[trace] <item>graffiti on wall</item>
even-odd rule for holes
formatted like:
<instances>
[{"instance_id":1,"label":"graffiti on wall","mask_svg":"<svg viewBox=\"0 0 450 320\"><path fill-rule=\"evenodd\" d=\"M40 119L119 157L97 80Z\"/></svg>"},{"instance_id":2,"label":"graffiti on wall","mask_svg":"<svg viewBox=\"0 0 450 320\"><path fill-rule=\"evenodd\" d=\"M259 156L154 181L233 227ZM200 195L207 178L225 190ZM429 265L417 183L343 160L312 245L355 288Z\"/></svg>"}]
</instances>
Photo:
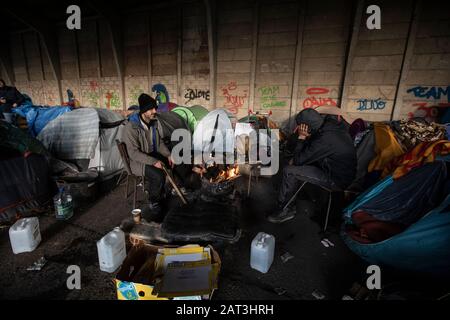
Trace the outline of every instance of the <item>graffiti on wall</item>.
<instances>
[{"instance_id":1,"label":"graffiti on wall","mask_svg":"<svg viewBox=\"0 0 450 320\"><path fill-rule=\"evenodd\" d=\"M279 86L266 86L264 87L260 87L258 90L261 96L261 100L262 108L264 109L268 109L281 107L285 107L286 105L286 101L280 100L278 99L279 91L280 91Z\"/></svg>"},{"instance_id":2,"label":"graffiti on wall","mask_svg":"<svg viewBox=\"0 0 450 320\"><path fill-rule=\"evenodd\" d=\"M138 103L138 98L140 94L144 92L144 90L138 85L134 85L133 87L129 89L129 91L128 95L130 103L133 104L137 105Z\"/></svg>"},{"instance_id":3,"label":"graffiti on wall","mask_svg":"<svg viewBox=\"0 0 450 320\"><path fill-rule=\"evenodd\" d=\"M100 95L98 91L99 91L99 86L97 82L98 81L90 81L89 83L89 87L87 91L84 91L83 96L83 98L87 100L90 106L98 106L99 104Z\"/></svg>"},{"instance_id":4,"label":"graffiti on wall","mask_svg":"<svg viewBox=\"0 0 450 320\"><path fill-rule=\"evenodd\" d=\"M247 90L243 90L243 94L240 94L237 89L238 88L236 82L233 81L228 83L225 87L222 87L222 94L225 99L224 107L230 112L234 114L237 114L240 108L242 108L248 96Z\"/></svg>"},{"instance_id":5,"label":"graffiti on wall","mask_svg":"<svg viewBox=\"0 0 450 320\"><path fill-rule=\"evenodd\" d=\"M337 103L334 99L324 96L326 97L322 96L325 95L329 94L330 90L326 88L307 88L306 93L309 97L306 98L303 103L303 108L317 108L323 106L333 106L337 107Z\"/></svg>"},{"instance_id":6,"label":"graffiti on wall","mask_svg":"<svg viewBox=\"0 0 450 320\"><path fill-rule=\"evenodd\" d=\"M384 109L386 105L386 101L385 101L380 98L376 99L360 99L356 101L360 104L356 107L357 111L379 110L380 110Z\"/></svg>"},{"instance_id":7,"label":"graffiti on wall","mask_svg":"<svg viewBox=\"0 0 450 320\"><path fill-rule=\"evenodd\" d=\"M450 86L444 87L438 87L434 86L430 87L426 86L417 86L410 88L405 92L412 94L415 98L419 98L419 101L412 101L411 105L414 109L407 114L409 118L419 117L423 117L433 122L437 117L439 112L437 108L443 108L450 107ZM442 102L446 98L447 102Z\"/></svg>"},{"instance_id":8,"label":"graffiti on wall","mask_svg":"<svg viewBox=\"0 0 450 320\"><path fill-rule=\"evenodd\" d=\"M407 93L413 93L415 97L428 99L432 98L436 100L440 100L442 96L443 97L447 96L448 102L450 102L450 86L445 87L428 87L416 86L418 87L414 87L407 90Z\"/></svg>"},{"instance_id":9,"label":"graffiti on wall","mask_svg":"<svg viewBox=\"0 0 450 320\"><path fill-rule=\"evenodd\" d=\"M120 102L119 94L116 92L111 92L108 90L105 95L106 108L109 110L110 109L114 109L121 108L121 100Z\"/></svg>"},{"instance_id":10,"label":"graffiti on wall","mask_svg":"<svg viewBox=\"0 0 450 320\"><path fill-rule=\"evenodd\" d=\"M207 102L208 101L210 100L210 90L196 89L187 88L185 91L185 96L183 97L187 100L185 102L186 104L196 99L204 98Z\"/></svg>"}]
</instances>

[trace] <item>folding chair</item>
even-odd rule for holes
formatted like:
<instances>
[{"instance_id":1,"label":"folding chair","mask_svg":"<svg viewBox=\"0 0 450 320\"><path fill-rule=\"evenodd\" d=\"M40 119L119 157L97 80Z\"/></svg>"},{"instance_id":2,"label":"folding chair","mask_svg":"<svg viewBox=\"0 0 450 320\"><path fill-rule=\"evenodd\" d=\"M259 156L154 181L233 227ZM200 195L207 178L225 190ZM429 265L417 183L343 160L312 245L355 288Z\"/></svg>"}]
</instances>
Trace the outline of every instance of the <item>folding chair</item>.
<instances>
[{"instance_id":1,"label":"folding chair","mask_svg":"<svg viewBox=\"0 0 450 320\"><path fill-rule=\"evenodd\" d=\"M126 187L125 194L125 199L128 199L130 195L129 190L130 179L133 180L133 209L136 208L137 192L137 187L141 185L144 189L144 178L136 175L132 173L130 163L130 159L127 150L126 144L116 139L116 142L119 152L124 163L125 169L127 173ZM122 180L120 176L119 181Z\"/></svg>"},{"instance_id":2,"label":"folding chair","mask_svg":"<svg viewBox=\"0 0 450 320\"><path fill-rule=\"evenodd\" d=\"M332 198L332 194L335 193L344 192L343 190L337 189L333 189L322 186L315 184L313 184L328 192L328 204L327 209L324 226L323 230L320 233L324 236L325 236L327 231L329 220L329 215L331 210ZM285 206L284 206L283 210L287 209L287 208L296 198L299 192L303 189L307 182L306 181L301 184L301 185L294 195L293 195Z\"/></svg>"}]
</instances>

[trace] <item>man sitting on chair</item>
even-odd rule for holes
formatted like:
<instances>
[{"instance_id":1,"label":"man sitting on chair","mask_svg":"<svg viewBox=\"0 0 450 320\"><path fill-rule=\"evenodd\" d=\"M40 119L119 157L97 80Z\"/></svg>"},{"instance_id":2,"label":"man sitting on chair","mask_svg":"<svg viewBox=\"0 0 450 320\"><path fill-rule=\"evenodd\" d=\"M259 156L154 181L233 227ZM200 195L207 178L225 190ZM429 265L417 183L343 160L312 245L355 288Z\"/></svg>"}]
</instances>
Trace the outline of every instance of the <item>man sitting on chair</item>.
<instances>
[{"instance_id":1,"label":"man sitting on chair","mask_svg":"<svg viewBox=\"0 0 450 320\"><path fill-rule=\"evenodd\" d=\"M162 130L160 123L156 120L157 106L155 99L144 93L138 97L139 107L139 112L130 117L123 134L123 139L126 145L130 160L130 166L132 171L135 175L144 177L144 187L149 196L150 208L155 214L161 213L161 202L164 196L165 174L162 169L164 165L173 167L173 163L170 156L170 152L162 140L160 133Z\"/></svg>"},{"instance_id":2,"label":"man sitting on chair","mask_svg":"<svg viewBox=\"0 0 450 320\"><path fill-rule=\"evenodd\" d=\"M305 182L324 187L330 190L345 190L355 178L356 170L356 152L351 138L344 125L330 116L322 117L315 109L304 109L296 117L298 139L295 148L293 161L284 168L281 187L278 198L278 207L276 212L268 217L269 222L282 223L295 217L295 205L286 207L289 201Z\"/></svg>"}]
</instances>

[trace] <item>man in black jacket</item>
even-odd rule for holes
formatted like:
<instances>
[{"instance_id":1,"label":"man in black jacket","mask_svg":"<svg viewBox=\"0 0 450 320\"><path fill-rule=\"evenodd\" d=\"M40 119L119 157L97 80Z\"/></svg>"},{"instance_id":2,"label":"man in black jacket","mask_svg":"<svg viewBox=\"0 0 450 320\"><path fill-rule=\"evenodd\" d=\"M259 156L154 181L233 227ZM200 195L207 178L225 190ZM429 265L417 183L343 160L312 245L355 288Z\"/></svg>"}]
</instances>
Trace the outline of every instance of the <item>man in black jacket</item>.
<instances>
[{"instance_id":1,"label":"man in black jacket","mask_svg":"<svg viewBox=\"0 0 450 320\"><path fill-rule=\"evenodd\" d=\"M12 108L14 108L21 105L24 101L25 100L23 95L14 87L6 86L4 80L0 79L0 118L3 118L3 113L10 113Z\"/></svg>"},{"instance_id":2,"label":"man in black jacket","mask_svg":"<svg viewBox=\"0 0 450 320\"><path fill-rule=\"evenodd\" d=\"M278 210L273 214L268 217L269 222L280 223L294 218L295 214L295 207L283 209L289 200L296 192L304 182L325 187L334 190L343 190L351 184L355 177L356 171L356 152L351 138L345 126L330 116L322 117L315 109L305 109L296 116L297 130L298 138L294 153L293 165L289 165L284 168L282 184L278 198Z\"/></svg>"}]
</instances>

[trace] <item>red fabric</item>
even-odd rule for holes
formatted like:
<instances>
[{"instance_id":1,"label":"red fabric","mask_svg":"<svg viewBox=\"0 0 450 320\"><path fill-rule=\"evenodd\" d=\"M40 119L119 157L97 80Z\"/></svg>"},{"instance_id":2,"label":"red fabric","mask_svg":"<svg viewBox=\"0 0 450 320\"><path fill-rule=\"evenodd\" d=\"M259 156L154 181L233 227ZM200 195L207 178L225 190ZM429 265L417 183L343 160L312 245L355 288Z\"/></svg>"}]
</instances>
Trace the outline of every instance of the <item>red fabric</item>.
<instances>
[{"instance_id":1,"label":"red fabric","mask_svg":"<svg viewBox=\"0 0 450 320\"><path fill-rule=\"evenodd\" d=\"M346 230L348 234L352 239L361 243L375 243L391 238L391 237L404 231L405 227L399 224L381 221L374 218L369 214L363 211L356 211L352 216L354 226L350 227Z\"/></svg>"}]
</instances>

